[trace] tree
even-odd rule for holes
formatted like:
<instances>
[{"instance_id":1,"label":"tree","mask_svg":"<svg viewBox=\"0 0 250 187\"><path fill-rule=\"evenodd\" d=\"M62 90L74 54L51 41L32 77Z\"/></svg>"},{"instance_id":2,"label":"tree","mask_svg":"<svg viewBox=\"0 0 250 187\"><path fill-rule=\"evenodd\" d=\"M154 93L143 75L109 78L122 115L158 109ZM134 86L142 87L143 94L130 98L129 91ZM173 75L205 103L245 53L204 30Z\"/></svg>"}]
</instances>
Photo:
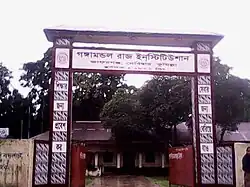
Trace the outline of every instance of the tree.
<instances>
[{"instance_id":1,"label":"tree","mask_svg":"<svg viewBox=\"0 0 250 187\"><path fill-rule=\"evenodd\" d=\"M14 89L11 94L2 104L3 104L3 108L5 108L5 115L3 115L1 121L5 127L8 127L10 131L10 137L15 138L28 138L30 133L30 127L29 125L32 120L33 122L33 117L32 113L34 113L35 109L32 105L31 101L28 97L24 98L18 91L18 90Z\"/></svg>"},{"instance_id":2,"label":"tree","mask_svg":"<svg viewBox=\"0 0 250 187\"><path fill-rule=\"evenodd\" d=\"M0 63L0 125L1 127L5 127L7 126L6 122L5 117L8 112L9 108L8 98L11 93L10 88L9 90L10 81L12 77L11 72L2 64L4 63Z\"/></svg>"},{"instance_id":3,"label":"tree","mask_svg":"<svg viewBox=\"0 0 250 187\"><path fill-rule=\"evenodd\" d=\"M118 99L115 97L108 103L104 106L102 114L102 119L111 119L119 115L119 120L112 120L114 129L115 128L127 126L139 127L147 130L148 132L153 130L154 134L159 138L166 140L170 140L171 138L168 129L172 129L177 124L188 120L188 116L191 112L191 91L190 80L186 78L164 76L155 77L146 83L145 86L140 89L133 95L122 95L127 100ZM215 120L217 125L221 127L221 136L222 138L226 130L235 130L240 121L245 119L246 108L249 108L250 98L250 81L234 76L230 73L231 68L226 65L221 64L219 58L215 57L213 62L214 70L215 100ZM134 119L132 113L135 114L140 113L138 122L138 115L135 116L136 120ZM130 112L125 112L128 107ZM125 103L127 105L121 104L118 102ZM135 127L135 134L137 131ZM136 105L137 107L130 105ZM133 102L130 101L132 98ZM120 132L117 136L121 134Z\"/></svg>"},{"instance_id":4,"label":"tree","mask_svg":"<svg viewBox=\"0 0 250 187\"><path fill-rule=\"evenodd\" d=\"M162 77L155 77L146 83L143 87L132 94L129 92L119 90L109 102L105 104L101 113L101 118L112 126L114 135L118 140L123 139L138 140L150 140L163 141L161 140L169 141L171 134L171 127L182 121L187 117L190 105L188 100L182 100L181 96L186 95L187 90L186 88L191 82L187 79L176 77L160 76Z\"/></svg>"},{"instance_id":5,"label":"tree","mask_svg":"<svg viewBox=\"0 0 250 187\"><path fill-rule=\"evenodd\" d=\"M159 77L155 77L151 80L147 82L147 84L143 87L139 96L140 101L143 106L149 108L153 121L156 125L164 127L168 126L169 128L178 123L183 121L190 111L191 98L190 97L191 93L190 92L190 79L182 77L177 77L161 76ZM189 99L185 100L183 98L184 94Z\"/></svg>"},{"instance_id":6,"label":"tree","mask_svg":"<svg viewBox=\"0 0 250 187\"><path fill-rule=\"evenodd\" d=\"M31 88L31 89L28 95L29 95L30 100L31 98L35 107L36 105L37 111L32 115L35 115L36 120L34 121L35 125L31 125L32 133L32 135L35 135L49 129L49 121L50 123L49 116L49 93L51 74L52 54L52 50L50 47L44 54L43 58L42 59L35 62L30 62L26 63L23 65L23 69L24 73L21 75L20 80L22 86Z\"/></svg>"},{"instance_id":7,"label":"tree","mask_svg":"<svg viewBox=\"0 0 250 187\"><path fill-rule=\"evenodd\" d=\"M12 78L12 72L7 69L3 64L4 63L0 63L0 102L2 102L2 100L6 99L9 95L11 93L9 89L10 81Z\"/></svg>"},{"instance_id":8,"label":"tree","mask_svg":"<svg viewBox=\"0 0 250 187\"><path fill-rule=\"evenodd\" d=\"M183 77L172 76L174 77L166 76L155 76L152 80L148 81L146 85L142 89L139 98L140 102L147 112L149 119L153 119L151 123L155 132L160 139L166 141L170 141L173 143L177 141L176 136L171 135L171 129L174 128L174 134L176 135L176 126L177 124L186 120L190 111L191 100L190 83L190 79ZM182 97L185 96L185 99Z\"/></svg>"},{"instance_id":9,"label":"tree","mask_svg":"<svg viewBox=\"0 0 250 187\"><path fill-rule=\"evenodd\" d=\"M231 68L226 65L221 64L219 58L215 58L214 63L214 74L215 72L214 78L215 84L214 82L215 88L215 114L216 124L221 127L220 140L221 142L223 139L223 137L226 131L233 131L237 129L237 125L245 119L244 113L245 109L249 107L250 89L250 81L246 79L242 79L231 74L230 73Z\"/></svg>"},{"instance_id":10,"label":"tree","mask_svg":"<svg viewBox=\"0 0 250 187\"><path fill-rule=\"evenodd\" d=\"M146 120L145 116L144 109L140 104L137 99L136 90L138 90L134 87L130 87L129 89L119 88L113 96L111 100L105 104L102 111L100 115L102 120L106 123L103 124L107 127L111 127L113 131L113 135L115 135L116 140L120 141L120 142L126 139L126 141L133 140L142 140L149 134L147 133L150 129L150 127L145 128L144 123L141 123Z\"/></svg>"},{"instance_id":11,"label":"tree","mask_svg":"<svg viewBox=\"0 0 250 187\"><path fill-rule=\"evenodd\" d=\"M19 90L14 89L11 91L9 87L10 86L10 82L12 78L11 72L1 63L0 64L0 83L1 87L0 98L0 127L3 128L9 128L10 132L10 137L16 138L27 137L28 131L28 127L26 124L28 124L29 116L29 114L27 113L29 106L32 112L33 108L34 109L29 101L29 97L25 98L17 91ZM32 120L32 117L29 119Z\"/></svg>"},{"instance_id":12,"label":"tree","mask_svg":"<svg viewBox=\"0 0 250 187\"><path fill-rule=\"evenodd\" d=\"M124 75L116 75L96 73L74 73L74 86L75 88L73 100L75 117L73 116L74 120L99 120L99 115L104 104L110 100L117 89L122 88L129 88L124 82Z\"/></svg>"},{"instance_id":13,"label":"tree","mask_svg":"<svg viewBox=\"0 0 250 187\"><path fill-rule=\"evenodd\" d=\"M124 82L124 75L112 75L96 73L75 73L73 77L74 77L73 107L73 121L80 120L99 120L99 114L104 104L110 100L117 89L122 88L126 88L127 86ZM37 106L36 117L36 128L33 129L35 134L49 129L49 104L50 94L49 90L51 79L52 49L53 48L49 48L44 54L43 58L35 62L28 62L23 65L23 73L20 79L22 86L31 88L29 95L35 102L33 104Z\"/></svg>"}]
</instances>

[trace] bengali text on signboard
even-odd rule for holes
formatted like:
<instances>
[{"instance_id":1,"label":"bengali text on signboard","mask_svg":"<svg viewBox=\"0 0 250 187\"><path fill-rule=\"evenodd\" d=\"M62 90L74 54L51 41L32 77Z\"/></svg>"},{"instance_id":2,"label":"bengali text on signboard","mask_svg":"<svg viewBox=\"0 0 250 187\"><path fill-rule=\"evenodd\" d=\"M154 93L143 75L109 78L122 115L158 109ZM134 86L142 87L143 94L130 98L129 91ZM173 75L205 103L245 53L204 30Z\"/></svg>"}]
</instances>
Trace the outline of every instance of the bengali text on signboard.
<instances>
[{"instance_id":1,"label":"bengali text on signboard","mask_svg":"<svg viewBox=\"0 0 250 187\"><path fill-rule=\"evenodd\" d=\"M103 70L129 71L136 72L184 72L191 73L195 72L194 54L188 53L181 53L159 52L148 52L128 51L108 50L86 49L73 49L72 64L72 68L75 69Z\"/></svg>"}]
</instances>

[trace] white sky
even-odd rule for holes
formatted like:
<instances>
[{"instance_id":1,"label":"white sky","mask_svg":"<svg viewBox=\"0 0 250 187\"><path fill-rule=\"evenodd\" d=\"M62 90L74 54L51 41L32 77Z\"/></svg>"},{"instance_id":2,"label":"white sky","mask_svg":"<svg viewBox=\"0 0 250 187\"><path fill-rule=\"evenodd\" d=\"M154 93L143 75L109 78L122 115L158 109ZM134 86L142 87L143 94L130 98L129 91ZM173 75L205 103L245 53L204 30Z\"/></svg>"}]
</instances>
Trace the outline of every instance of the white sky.
<instances>
[{"instance_id":1,"label":"white sky","mask_svg":"<svg viewBox=\"0 0 250 187\"><path fill-rule=\"evenodd\" d=\"M198 30L221 33L226 37L219 43L215 49L215 54L220 56L223 62L234 68L233 73L241 77L250 78L248 56L250 39L249 33L250 33L249 21L250 17L249 4L248 0L212 0L208 1L198 0L147 0L79 0L35 0L0 0L0 61L12 71L15 78L12 85L25 93L25 90L20 88L19 81L20 72L19 70L25 62L35 61L41 58L43 54L51 44L46 39L42 29L47 27L61 25L72 25L97 27L134 28L163 29L190 30ZM131 75L127 78L129 83L139 86L145 81L145 76L135 76Z\"/></svg>"}]
</instances>

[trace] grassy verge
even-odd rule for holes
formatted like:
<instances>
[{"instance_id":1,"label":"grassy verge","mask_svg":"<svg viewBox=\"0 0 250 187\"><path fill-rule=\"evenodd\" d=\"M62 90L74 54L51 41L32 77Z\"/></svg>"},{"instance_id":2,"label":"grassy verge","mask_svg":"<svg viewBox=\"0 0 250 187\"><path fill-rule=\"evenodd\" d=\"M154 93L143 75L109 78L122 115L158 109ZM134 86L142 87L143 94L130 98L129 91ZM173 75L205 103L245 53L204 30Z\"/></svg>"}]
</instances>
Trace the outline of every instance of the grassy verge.
<instances>
[{"instance_id":1,"label":"grassy verge","mask_svg":"<svg viewBox=\"0 0 250 187\"><path fill-rule=\"evenodd\" d=\"M93 178L89 177L86 177L85 181L86 179L85 184L85 186L89 185L91 182L92 184Z\"/></svg>"},{"instance_id":2,"label":"grassy verge","mask_svg":"<svg viewBox=\"0 0 250 187\"><path fill-rule=\"evenodd\" d=\"M153 184L156 184L160 186L161 187L169 187L169 183L167 179L162 177L163 178L153 177L149 177L146 179L150 180Z\"/></svg>"}]
</instances>

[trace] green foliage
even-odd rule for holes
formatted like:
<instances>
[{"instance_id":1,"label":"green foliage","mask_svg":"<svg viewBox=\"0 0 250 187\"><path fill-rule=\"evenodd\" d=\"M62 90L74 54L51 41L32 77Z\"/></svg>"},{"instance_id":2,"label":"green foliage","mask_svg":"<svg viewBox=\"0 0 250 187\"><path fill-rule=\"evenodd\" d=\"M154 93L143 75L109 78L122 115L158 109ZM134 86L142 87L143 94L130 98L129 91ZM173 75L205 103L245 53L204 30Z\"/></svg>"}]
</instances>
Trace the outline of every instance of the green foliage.
<instances>
[{"instance_id":1,"label":"green foliage","mask_svg":"<svg viewBox=\"0 0 250 187\"><path fill-rule=\"evenodd\" d=\"M136 97L135 93L136 89L132 87L128 88L130 89L118 89L116 93L115 93L110 101L105 104L102 111L100 115L102 120L104 121L106 126L112 127L114 133L117 139L117 140L127 138L129 137L135 139L140 135L141 139L146 129L142 122L144 119L143 113L144 113L143 109L140 105Z\"/></svg>"},{"instance_id":2,"label":"green foliage","mask_svg":"<svg viewBox=\"0 0 250 187\"><path fill-rule=\"evenodd\" d=\"M221 141L226 130L232 131L237 129L237 125L241 122L245 121L249 121L249 109L250 105L249 101L250 95L250 80L246 79L242 79L238 77L231 74L230 73L231 68L226 65L220 63L220 59L215 57L214 64L214 70L215 100L215 115L216 123L220 126L222 130L220 139Z\"/></svg>"},{"instance_id":3,"label":"green foliage","mask_svg":"<svg viewBox=\"0 0 250 187\"><path fill-rule=\"evenodd\" d=\"M159 186L160 187L169 187L169 182L167 178L159 177L147 177L146 179L153 183L154 184ZM179 185L170 185L173 186L177 187Z\"/></svg>"},{"instance_id":4,"label":"green foliage","mask_svg":"<svg viewBox=\"0 0 250 187\"><path fill-rule=\"evenodd\" d=\"M28 115L27 110L30 106L32 112L32 110L34 110L30 102L31 102L29 98L30 97L25 98L15 89L11 91L9 88L11 79L12 77L11 73L1 62L0 65L0 83L1 87L0 98L0 127L2 128L9 127L10 129L10 137L20 137L21 127L21 121L23 121L26 125L28 120ZM25 133L27 136L27 130Z\"/></svg>"},{"instance_id":5,"label":"green foliage","mask_svg":"<svg viewBox=\"0 0 250 187\"><path fill-rule=\"evenodd\" d=\"M9 89L10 81L12 77L12 75L11 71L8 70L3 64L4 63L0 63L0 102L8 97L10 93L11 93Z\"/></svg>"},{"instance_id":6,"label":"green foliage","mask_svg":"<svg viewBox=\"0 0 250 187\"><path fill-rule=\"evenodd\" d=\"M191 112L191 102L190 79L186 78L163 76L154 77L150 80L146 82L144 86L138 89L132 86L130 87L124 83L124 75L115 75L95 73L76 73L73 77L74 84L73 101L73 120L104 120L106 126L111 126L116 139L128 139L133 140L152 139L168 141L171 137L171 133L170 129L177 124L187 120L188 116ZM31 123L32 136L49 129L49 106L51 74L52 54L52 50L50 47L44 54L43 58L35 62L28 62L23 65L23 73L20 79L22 86L31 88L27 98L25 98L16 90L11 91L9 88L12 76L10 71L0 62L0 127L11 127L10 132L13 137L20 137L20 124L22 120L27 133L28 129L27 125L29 120ZM250 121L250 81L235 76L230 73L231 68L220 63L220 59L216 57L213 64L214 71L215 101L215 115L216 123L222 128L222 135L227 130L235 130L240 121ZM28 113L29 109L32 116Z\"/></svg>"},{"instance_id":7,"label":"green foliage","mask_svg":"<svg viewBox=\"0 0 250 187\"><path fill-rule=\"evenodd\" d=\"M174 125L180 122L184 121L190 112L190 107L191 101L190 94L191 96L190 89L190 80L186 78L180 77L158 76L147 82L145 86L141 90L139 94L139 98L140 102L144 108L148 111L148 113L152 119L154 126L171 128ZM188 100L182 100L184 95Z\"/></svg>"},{"instance_id":8,"label":"green foliage","mask_svg":"<svg viewBox=\"0 0 250 187\"><path fill-rule=\"evenodd\" d=\"M113 126L115 137L120 138L122 133L117 130L117 128L126 132L129 130L137 134L142 131L154 138L156 137L161 140L168 141L172 139L169 131L177 124L181 122L187 121L188 116L191 112L191 83L189 78L185 78L164 76L158 76L148 81L143 87L133 94L129 94L126 92L117 92L110 102L106 103L101 114L101 118L108 121ZM215 116L216 124L220 126L222 130L221 137L226 130L236 130L238 123L249 119L250 89L250 81L246 79L242 79L231 74L230 73L231 68L226 65L221 64L219 58L214 58L213 67L214 65L215 105Z\"/></svg>"},{"instance_id":9,"label":"green foliage","mask_svg":"<svg viewBox=\"0 0 250 187\"><path fill-rule=\"evenodd\" d=\"M92 183L94 179L95 178L90 177L86 177L85 186L90 186Z\"/></svg>"},{"instance_id":10,"label":"green foliage","mask_svg":"<svg viewBox=\"0 0 250 187\"><path fill-rule=\"evenodd\" d=\"M184 121L190 111L190 98L186 100L183 100L183 95L187 96L190 95L190 89L188 89L191 82L187 79L176 77L155 77L146 83L145 86L135 92L131 93L124 90L118 90L117 92L109 102L105 104L100 115L102 120L106 122L109 125L113 127L113 132L116 139L124 139L139 140L145 139L158 140L168 140L170 135L170 128L177 123Z\"/></svg>"},{"instance_id":11,"label":"green foliage","mask_svg":"<svg viewBox=\"0 0 250 187\"><path fill-rule=\"evenodd\" d=\"M110 100L117 89L122 88L129 88L124 82L124 75L112 75L96 73L75 73L73 77L74 90L73 95L73 121L80 120L99 120L99 114L104 104ZM23 73L20 79L21 84L25 87L31 88L31 91L29 92L29 96L33 101L37 109L38 110L34 113L35 117L34 125L32 125L33 129L33 135L37 134L49 129L49 110L50 88L51 76L52 52L52 48L49 48L44 54L43 58L35 62L28 62L23 65Z\"/></svg>"}]
</instances>

